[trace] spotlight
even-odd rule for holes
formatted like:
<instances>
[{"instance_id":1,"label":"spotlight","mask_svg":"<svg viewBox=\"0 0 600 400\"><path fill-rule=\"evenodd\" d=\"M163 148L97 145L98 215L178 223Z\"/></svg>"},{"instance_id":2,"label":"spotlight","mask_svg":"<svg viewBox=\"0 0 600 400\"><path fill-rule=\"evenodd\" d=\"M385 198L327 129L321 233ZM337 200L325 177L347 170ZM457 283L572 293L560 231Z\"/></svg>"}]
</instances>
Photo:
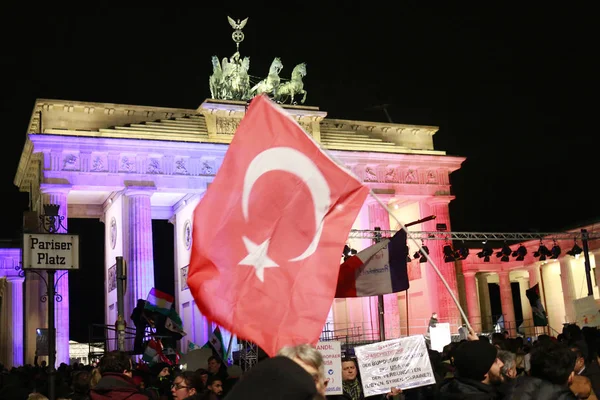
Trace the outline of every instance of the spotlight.
<instances>
[{"instance_id":1,"label":"spotlight","mask_svg":"<svg viewBox=\"0 0 600 400\"><path fill-rule=\"evenodd\" d=\"M538 249L534 254L534 258L535 257L539 258L539 261L544 261L548 258L547 257L552 255L552 254L548 248L544 245L542 241L540 241L540 245Z\"/></svg>"},{"instance_id":2,"label":"spotlight","mask_svg":"<svg viewBox=\"0 0 600 400\"><path fill-rule=\"evenodd\" d=\"M416 259L418 258L420 263L425 263L427 260L426 256L419 251L418 251L414 253L414 259ZM421 247L422 247L424 252L428 254L429 254L429 250L427 246L423 243Z\"/></svg>"},{"instance_id":3,"label":"spotlight","mask_svg":"<svg viewBox=\"0 0 600 400\"><path fill-rule=\"evenodd\" d=\"M480 251L477 253L477 257L485 259L482 261L486 262L490 262L490 257L493 253L493 249L487 244L484 243L484 248Z\"/></svg>"},{"instance_id":4,"label":"spotlight","mask_svg":"<svg viewBox=\"0 0 600 400\"><path fill-rule=\"evenodd\" d=\"M576 240L572 249L565 253L574 257L582 253L583 252L582 248L578 246Z\"/></svg>"},{"instance_id":5,"label":"spotlight","mask_svg":"<svg viewBox=\"0 0 600 400\"><path fill-rule=\"evenodd\" d=\"M453 262L456 260L455 253L451 246L448 244L447 244L443 247L444 261L445 262Z\"/></svg>"},{"instance_id":6,"label":"spotlight","mask_svg":"<svg viewBox=\"0 0 600 400\"><path fill-rule=\"evenodd\" d=\"M512 254L513 257L516 257L516 261L524 261L524 258L527 253L527 249L522 245L520 245L518 249L514 252Z\"/></svg>"},{"instance_id":7,"label":"spotlight","mask_svg":"<svg viewBox=\"0 0 600 400\"><path fill-rule=\"evenodd\" d=\"M556 259L560 256L561 252L561 249L556 242L555 240L554 243L554 244L551 250L551 254L550 258L552 259Z\"/></svg>"},{"instance_id":8,"label":"spotlight","mask_svg":"<svg viewBox=\"0 0 600 400\"><path fill-rule=\"evenodd\" d=\"M457 249L456 254L457 260L465 260L469 255L469 248L465 247L463 241L463 245Z\"/></svg>"},{"instance_id":9,"label":"spotlight","mask_svg":"<svg viewBox=\"0 0 600 400\"><path fill-rule=\"evenodd\" d=\"M506 242L504 242L504 244L501 250L496 253L496 257L501 258L501 261L504 262L508 262L510 261L509 256L510 256L512 251L511 250L509 246L508 246Z\"/></svg>"},{"instance_id":10,"label":"spotlight","mask_svg":"<svg viewBox=\"0 0 600 400\"><path fill-rule=\"evenodd\" d=\"M373 238L374 243L376 243L380 242L382 238L381 229L380 227L374 227L374 232L375 230L374 236L374 240Z\"/></svg>"}]
</instances>

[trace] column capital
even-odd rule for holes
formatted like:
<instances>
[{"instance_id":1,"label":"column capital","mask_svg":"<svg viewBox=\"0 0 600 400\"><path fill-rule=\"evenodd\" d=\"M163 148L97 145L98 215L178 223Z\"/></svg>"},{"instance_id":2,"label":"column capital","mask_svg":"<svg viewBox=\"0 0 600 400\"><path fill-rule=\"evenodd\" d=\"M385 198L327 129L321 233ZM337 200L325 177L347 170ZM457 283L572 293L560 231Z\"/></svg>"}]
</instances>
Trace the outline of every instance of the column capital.
<instances>
[{"instance_id":1,"label":"column capital","mask_svg":"<svg viewBox=\"0 0 600 400\"><path fill-rule=\"evenodd\" d=\"M123 193L124 195L129 197L136 196L146 196L150 197L155 191L156 193L156 187L154 186L128 186L124 189Z\"/></svg>"},{"instance_id":2,"label":"column capital","mask_svg":"<svg viewBox=\"0 0 600 400\"><path fill-rule=\"evenodd\" d=\"M540 266L537 264L536 263L526 266L525 267L525 268L529 273L534 272L538 272Z\"/></svg>"},{"instance_id":3,"label":"column capital","mask_svg":"<svg viewBox=\"0 0 600 400\"><path fill-rule=\"evenodd\" d=\"M450 203L451 201L455 199L455 196L451 195L443 195L441 196L436 196L430 197L425 200L427 204L431 205L446 204L446 205Z\"/></svg>"},{"instance_id":4,"label":"column capital","mask_svg":"<svg viewBox=\"0 0 600 400\"><path fill-rule=\"evenodd\" d=\"M14 283L23 283L25 278L24 277L16 276L5 276L6 280L9 282Z\"/></svg>"},{"instance_id":5,"label":"column capital","mask_svg":"<svg viewBox=\"0 0 600 400\"><path fill-rule=\"evenodd\" d=\"M389 202L394 196L389 194L375 194L381 201L383 203L387 206ZM372 205L376 204L380 206L379 202L376 200L374 196L370 195L365 199L365 204L370 205Z\"/></svg>"},{"instance_id":6,"label":"column capital","mask_svg":"<svg viewBox=\"0 0 600 400\"><path fill-rule=\"evenodd\" d=\"M55 184L41 183L40 186L40 190L42 194L67 194L71 191L72 187L72 185L68 184Z\"/></svg>"},{"instance_id":7,"label":"column capital","mask_svg":"<svg viewBox=\"0 0 600 400\"><path fill-rule=\"evenodd\" d=\"M463 271L462 273L464 277L475 277L475 276L478 271L469 270L467 271Z\"/></svg>"},{"instance_id":8,"label":"column capital","mask_svg":"<svg viewBox=\"0 0 600 400\"><path fill-rule=\"evenodd\" d=\"M498 276L501 277L509 277L510 275L510 271L504 270L499 270L501 271L497 271Z\"/></svg>"}]
</instances>

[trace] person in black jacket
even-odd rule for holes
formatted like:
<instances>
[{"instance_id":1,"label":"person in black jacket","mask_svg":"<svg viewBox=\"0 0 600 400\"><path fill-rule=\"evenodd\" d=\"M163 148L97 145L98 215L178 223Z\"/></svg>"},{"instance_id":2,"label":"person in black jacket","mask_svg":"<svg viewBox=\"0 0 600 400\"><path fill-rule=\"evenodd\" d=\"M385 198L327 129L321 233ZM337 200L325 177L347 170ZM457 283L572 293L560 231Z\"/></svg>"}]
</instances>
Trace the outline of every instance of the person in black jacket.
<instances>
[{"instance_id":1,"label":"person in black jacket","mask_svg":"<svg viewBox=\"0 0 600 400\"><path fill-rule=\"evenodd\" d=\"M440 388L440 399L488 399L493 400L501 398L498 387L503 381L501 370L503 364L501 360L497 357L498 349L486 340L474 340L464 342L458 346L454 354L454 364L456 368L455 376L443 382Z\"/></svg>"},{"instance_id":2,"label":"person in black jacket","mask_svg":"<svg viewBox=\"0 0 600 400\"><path fill-rule=\"evenodd\" d=\"M532 348L530 362L530 376L520 376L513 380L505 390L506 399L532 400L536 399L569 400L578 398L574 392L586 399L592 387L586 377L587 385L573 385L575 376L574 369L576 362L576 356L566 345L550 341L546 343L538 344ZM586 387L585 394L581 392L581 386Z\"/></svg>"}]
</instances>

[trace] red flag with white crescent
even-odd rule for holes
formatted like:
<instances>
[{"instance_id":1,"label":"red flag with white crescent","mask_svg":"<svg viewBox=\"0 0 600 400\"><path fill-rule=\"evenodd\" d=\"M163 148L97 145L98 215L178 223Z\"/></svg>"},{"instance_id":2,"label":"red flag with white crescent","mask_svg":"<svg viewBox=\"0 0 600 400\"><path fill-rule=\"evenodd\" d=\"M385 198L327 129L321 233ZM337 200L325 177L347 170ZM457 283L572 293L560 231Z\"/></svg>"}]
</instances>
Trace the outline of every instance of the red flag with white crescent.
<instances>
[{"instance_id":1,"label":"red flag with white crescent","mask_svg":"<svg viewBox=\"0 0 600 400\"><path fill-rule=\"evenodd\" d=\"M338 276L340 255L352 225L369 191L359 180L325 154L309 135L280 107L263 95L253 99L245 117L238 128L216 176L194 212L193 241L188 278L188 285L200 310L206 317L243 339L253 341L272 357L282 346L317 342L333 300Z\"/></svg>"}]
</instances>

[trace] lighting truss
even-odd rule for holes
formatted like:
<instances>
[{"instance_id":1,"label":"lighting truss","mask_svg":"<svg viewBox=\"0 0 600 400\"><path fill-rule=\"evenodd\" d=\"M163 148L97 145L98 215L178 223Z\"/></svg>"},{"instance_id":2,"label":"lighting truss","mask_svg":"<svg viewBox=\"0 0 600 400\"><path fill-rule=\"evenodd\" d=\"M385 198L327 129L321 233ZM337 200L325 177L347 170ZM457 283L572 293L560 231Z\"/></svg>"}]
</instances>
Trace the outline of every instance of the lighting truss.
<instances>
[{"instance_id":1,"label":"lighting truss","mask_svg":"<svg viewBox=\"0 0 600 400\"><path fill-rule=\"evenodd\" d=\"M586 234L588 240L600 239L600 232L589 232L585 233L579 232L571 232L511 233L485 232L459 232L437 231L409 231L408 237L417 240L452 240L475 241L506 241L519 242L531 240L582 240ZM351 230L349 234L348 238L353 239L375 239L378 234L378 237L392 237L398 230Z\"/></svg>"}]
</instances>

